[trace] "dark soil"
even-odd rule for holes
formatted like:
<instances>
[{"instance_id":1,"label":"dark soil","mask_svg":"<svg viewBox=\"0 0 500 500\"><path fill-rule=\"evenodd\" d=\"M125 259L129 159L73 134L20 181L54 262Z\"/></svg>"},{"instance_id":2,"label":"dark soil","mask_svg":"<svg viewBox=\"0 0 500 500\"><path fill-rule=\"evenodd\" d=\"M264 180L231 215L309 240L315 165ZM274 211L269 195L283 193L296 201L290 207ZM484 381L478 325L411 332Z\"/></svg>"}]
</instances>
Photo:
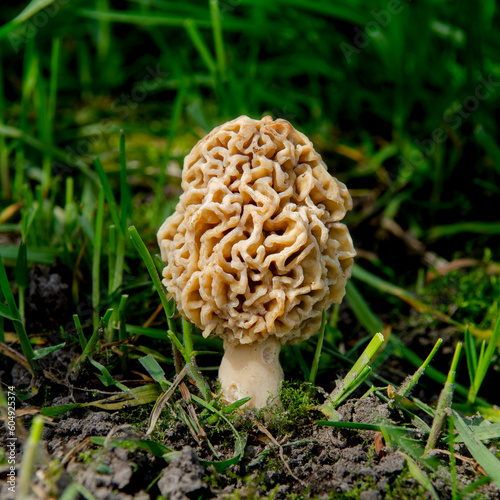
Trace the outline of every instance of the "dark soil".
<instances>
[{"instance_id":1,"label":"dark soil","mask_svg":"<svg viewBox=\"0 0 500 500\"><path fill-rule=\"evenodd\" d=\"M71 285L71 272L64 266L57 262L53 267L35 265L30 272L30 283L27 298L27 305L26 316L29 320L27 326L28 332L37 332L45 330L52 331L58 331L60 325L65 325L72 320L70 312L72 308Z\"/></svg>"},{"instance_id":2,"label":"dark soil","mask_svg":"<svg viewBox=\"0 0 500 500\"><path fill-rule=\"evenodd\" d=\"M216 459L204 439L195 440L186 425L178 420L171 423L168 410L164 409L165 421L157 423L165 429L155 433L154 439L179 452L170 462L145 451L114 447L110 439L144 440L149 410L135 408L113 412L86 409L72 411L60 418L47 422L42 435L41 465L36 474L34 489L38 498L59 498L72 477L98 500L156 499L159 495L170 500L229 498L358 498L364 500L387 498L431 498L430 494L407 472L405 457L399 452L385 446L381 434L371 431L355 431L318 425L321 414L313 410L307 419L295 425L282 426L267 414L248 410L239 414L233 422L238 431L248 437L244 455L238 463L218 473L212 464L204 467L199 463ZM372 423L400 417L390 414L386 406L372 396L346 402L340 409L342 420L355 422ZM228 428L205 425L210 442L220 455L219 460L232 458L234 451L234 438ZM441 498L452 498L449 483L440 472L431 476L433 485ZM459 480L466 484L478 479L478 472L469 467L459 465ZM5 479L6 470L0 469L2 476L0 484L0 499L15 498L7 490ZM500 491L491 484L482 488L483 498L500 498ZM107 443L99 447L90 441L92 436L108 437ZM69 403L70 398L58 398L53 405Z\"/></svg>"},{"instance_id":3,"label":"dark soil","mask_svg":"<svg viewBox=\"0 0 500 500\"><path fill-rule=\"evenodd\" d=\"M285 399L282 410L262 411L243 410L230 418L237 431L246 438L245 450L239 462L219 471L211 462L231 459L235 451L235 436L223 420L213 423L203 420L201 407L196 410L206 435L194 435L183 421L173 417L172 407L189 414L189 407L177 391L163 412L152 437L145 437L152 405L113 411L88 408L69 411L59 417L46 419L33 490L36 498L59 498L70 484L79 483L83 487L73 498L84 498L87 491L96 499L141 500L164 498L175 500L197 499L310 498L358 498L362 500L413 498L433 498L408 470L407 459L401 452L386 446L381 433L334 428L317 424L325 417L310 404L305 413L290 418L289 402ZM79 354L67 314L71 281L66 270L57 265L50 268L32 268L27 306L31 316L45 319L29 325L29 329L63 330L63 337L48 338L47 343L67 342L66 346L40 360L46 379L29 403L17 402L17 409L27 412L17 427L18 439L16 443L18 474L22 460L22 445L26 440L30 421L38 406L47 407L98 400L115 391L98 383L90 369L71 384L67 382L71 365ZM387 405L372 395L365 397L361 393L338 409L342 421L366 423L393 422L398 425L407 423L401 414L389 412ZM27 389L32 382L30 373L18 363L9 360L0 371L2 382L19 390ZM443 467L439 471L426 470L440 499L452 498L451 479L446 457L440 457ZM178 453L167 458L136 448L117 447L113 439L133 441L151 439ZM457 446L456 451L466 459L457 463L457 479L462 486L481 478L481 471L474 467L466 448ZM409 328L408 342L415 346L422 342L422 356L427 352L434 340L427 325L416 324ZM396 373L403 376L415 369L392 357L379 372L393 380ZM491 482L474 491L475 498L500 498L500 490ZM7 488L7 466L0 464L0 500L14 498ZM352 321L346 308L341 308L341 321L347 324ZM0 447L6 449L6 432L0 435ZM91 441L96 435L106 438L104 445ZM333 389L331 380L324 380L327 393Z\"/></svg>"}]
</instances>

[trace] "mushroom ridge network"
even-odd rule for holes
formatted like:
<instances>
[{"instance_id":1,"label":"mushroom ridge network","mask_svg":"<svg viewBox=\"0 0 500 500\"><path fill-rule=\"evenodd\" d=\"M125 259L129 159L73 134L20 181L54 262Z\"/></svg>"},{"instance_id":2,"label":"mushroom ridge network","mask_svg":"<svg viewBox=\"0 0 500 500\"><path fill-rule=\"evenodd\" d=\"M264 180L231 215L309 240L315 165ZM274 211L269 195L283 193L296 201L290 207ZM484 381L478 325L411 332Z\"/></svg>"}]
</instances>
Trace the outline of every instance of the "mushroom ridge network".
<instances>
[{"instance_id":1,"label":"mushroom ridge network","mask_svg":"<svg viewBox=\"0 0 500 500\"><path fill-rule=\"evenodd\" d=\"M347 227L340 222L353 204L346 186L330 175L322 159L306 136L296 130L285 120L268 117L258 120L242 116L216 128L196 145L185 159L182 177L182 194L175 211L159 229L158 238L162 258L167 264L163 271L164 283L182 315L203 330L204 337L214 332L231 344L249 344L274 335L282 344L299 342L315 334L320 327L322 311L333 303L340 303L344 295L346 282L350 275L355 253Z\"/></svg>"}]
</instances>

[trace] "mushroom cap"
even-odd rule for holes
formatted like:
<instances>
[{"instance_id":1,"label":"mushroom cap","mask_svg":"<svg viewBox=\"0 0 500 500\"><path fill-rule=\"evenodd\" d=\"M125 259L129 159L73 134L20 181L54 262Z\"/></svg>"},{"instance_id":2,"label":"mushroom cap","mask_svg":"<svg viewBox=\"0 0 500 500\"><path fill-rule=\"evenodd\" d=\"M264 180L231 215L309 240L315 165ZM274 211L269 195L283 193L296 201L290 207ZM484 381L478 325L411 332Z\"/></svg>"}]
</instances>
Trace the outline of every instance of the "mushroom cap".
<instances>
[{"instance_id":1,"label":"mushroom cap","mask_svg":"<svg viewBox=\"0 0 500 500\"><path fill-rule=\"evenodd\" d=\"M197 144L185 159L182 177L183 192L173 215L166 219L157 234L162 258L167 264L163 271L164 283L170 294L174 296L180 313L187 319L202 329L205 337L214 332L231 344L246 344L259 341L273 335L283 344L304 340L315 334L320 327L322 311L333 303L341 303L355 254L347 227L339 222L352 207L352 201L346 186L328 173L326 166L308 138L283 119L272 120L269 116L256 120L242 116L216 128Z\"/></svg>"}]
</instances>

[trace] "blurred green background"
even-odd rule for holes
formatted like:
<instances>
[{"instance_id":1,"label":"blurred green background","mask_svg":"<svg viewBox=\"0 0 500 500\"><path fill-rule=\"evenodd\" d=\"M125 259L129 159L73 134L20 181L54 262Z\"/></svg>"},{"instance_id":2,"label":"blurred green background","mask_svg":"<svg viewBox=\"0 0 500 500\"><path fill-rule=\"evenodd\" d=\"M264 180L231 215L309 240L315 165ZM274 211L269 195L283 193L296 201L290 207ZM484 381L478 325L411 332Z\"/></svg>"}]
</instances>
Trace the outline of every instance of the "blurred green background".
<instances>
[{"instance_id":1,"label":"blurred green background","mask_svg":"<svg viewBox=\"0 0 500 500\"><path fill-rule=\"evenodd\" d=\"M256 119L266 114L286 119L311 138L333 174L348 184L356 205L347 220L362 264L403 285L409 270L412 283L429 250L447 261L461 257L500 260L500 155L498 124L500 96L500 43L499 14L496 1L318 0L220 0L180 2L161 0L35 0L28 2L2 4L0 15L0 146L1 200L0 239L8 258L19 239L21 202L32 199L55 207L73 199L81 206L83 234L68 231L55 210L45 217L40 211L28 248L46 249L46 264L55 253L73 268L86 232L83 221L92 221L97 201L93 158L100 156L115 193L120 192L119 131L124 130L127 146L127 173L134 206L130 218L154 253L156 229L173 208L179 193L182 160L196 142L216 125L244 113ZM68 177L75 180L68 195Z\"/></svg>"},{"instance_id":2,"label":"blurred green background","mask_svg":"<svg viewBox=\"0 0 500 500\"><path fill-rule=\"evenodd\" d=\"M267 115L288 120L311 139L332 174L347 184L355 205L346 218L358 254L343 304L333 308L325 328L323 350L316 351L316 339L283 348L282 361L288 379L316 381L309 368L322 355L317 381L331 391L338 371L355 360L372 335L383 331L387 345L371 366L397 382L420 366L439 336L444 338L443 347L427 370L433 394L417 393L421 401L435 400L444 383L455 343L465 338L466 357L457 376L457 393L457 402L471 415L479 410L497 420L499 371L495 337L482 358L500 311L500 10L495 0L191 0L36 0L17 2L3 0L0 13L0 264L0 316L0 341L7 374L13 372L21 349L29 363L46 356L57 351L64 363L42 360L65 382L75 359L80 370L89 359L94 366L77 373L83 388L124 387L123 382L143 385L146 376L141 360L149 354L173 371L175 355L167 335L182 332L188 362L195 351L201 368L215 378L222 348L220 339L191 336L191 326L176 316L155 272L164 266L157 257L156 230L173 210L179 197L183 157L214 127L245 113L254 119ZM476 401L485 373L491 364L488 381ZM138 229L132 242L127 229L133 224ZM67 381L57 387L65 395Z\"/></svg>"},{"instance_id":3,"label":"blurred green background","mask_svg":"<svg viewBox=\"0 0 500 500\"><path fill-rule=\"evenodd\" d=\"M356 224L391 205L391 218L420 238L446 237L444 252L449 258L453 249L477 253L479 245L498 241L479 238L500 233L498 202L500 163L497 122L500 97L500 35L496 2L379 0L375 1L235 0L174 2L159 0L109 1L43 0L2 5L0 95L2 200L15 199L25 181L43 181L46 191L55 177L78 174L65 166L85 171L94 156L101 154L104 162L116 157L119 130L123 127L129 145L128 162L141 179L134 179L145 196L161 193L177 166L193 144L214 126L243 113L255 118L268 114L286 119L311 136L332 172L348 183L357 198Z\"/></svg>"}]
</instances>

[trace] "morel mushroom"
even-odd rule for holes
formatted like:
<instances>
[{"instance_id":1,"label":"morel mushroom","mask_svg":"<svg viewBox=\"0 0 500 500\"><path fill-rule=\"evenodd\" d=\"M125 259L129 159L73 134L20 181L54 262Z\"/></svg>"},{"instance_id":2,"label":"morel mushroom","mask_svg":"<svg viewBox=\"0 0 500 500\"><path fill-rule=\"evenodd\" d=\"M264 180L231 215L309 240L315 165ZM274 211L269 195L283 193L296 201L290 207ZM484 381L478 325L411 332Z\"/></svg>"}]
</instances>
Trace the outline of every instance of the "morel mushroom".
<instances>
[{"instance_id":1,"label":"morel mushroom","mask_svg":"<svg viewBox=\"0 0 500 500\"><path fill-rule=\"evenodd\" d=\"M278 360L281 345L306 340L319 330L323 309L342 300L355 253L347 227L339 222L353 205L346 185L332 177L308 138L283 119L273 121L271 117L255 120L242 116L216 128L196 145L184 161L182 180L183 192L175 211L159 229L158 238L162 258L167 264L163 272L165 286L174 297L181 315L202 329L204 338L213 332L224 339L225 353L220 367L219 376L224 397L231 402L250 395L249 406L264 407L270 395L277 396L284 375Z\"/></svg>"}]
</instances>

